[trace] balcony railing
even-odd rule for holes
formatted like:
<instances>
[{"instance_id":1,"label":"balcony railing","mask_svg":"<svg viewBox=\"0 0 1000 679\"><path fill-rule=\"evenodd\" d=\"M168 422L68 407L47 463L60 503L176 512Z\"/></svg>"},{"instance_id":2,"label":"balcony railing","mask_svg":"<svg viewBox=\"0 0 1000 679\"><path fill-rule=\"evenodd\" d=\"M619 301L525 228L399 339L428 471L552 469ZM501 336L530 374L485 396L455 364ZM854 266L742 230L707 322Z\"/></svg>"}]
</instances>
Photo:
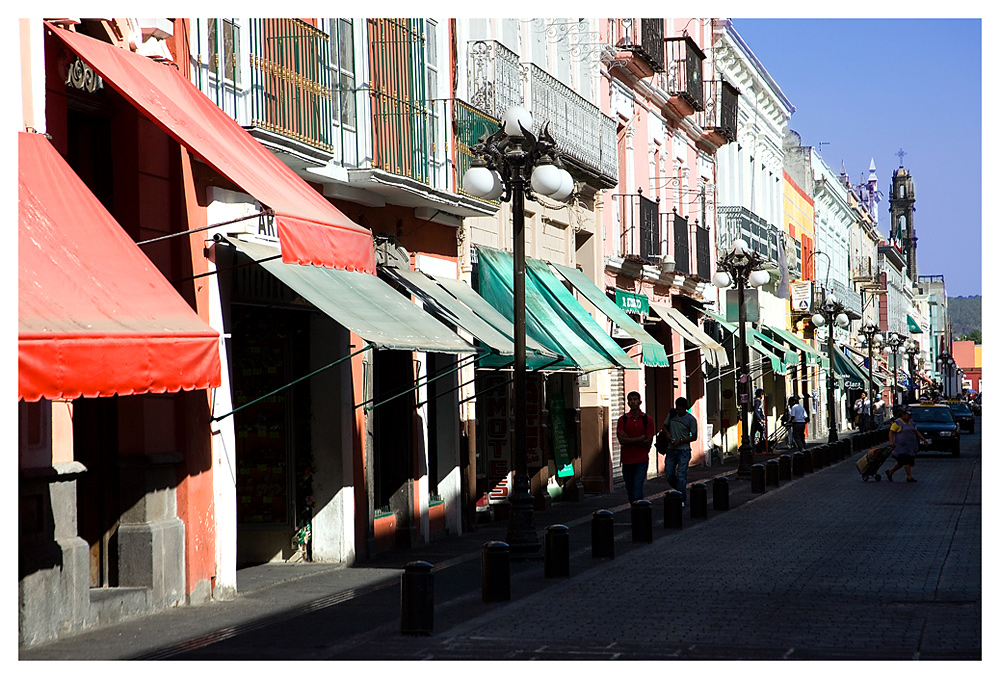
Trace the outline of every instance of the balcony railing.
<instances>
[{"instance_id":1,"label":"balcony railing","mask_svg":"<svg viewBox=\"0 0 1000 679\"><path fill-rule=\"evenodd\" d=\"M471 151L471 147L478 143L481 136L493 134L499 127L499 120L480 111L463 101L455 100L453 109L455 137L455 152L456 176L460 178L464 176L475 156ZM469 195L459 185L456 189L458 193Z\"/></svg>"},{"instance_id":2,"label":"balcony railing","mask_svg":"<svg viewBox=\"0 0 1000 679\"><path fill-rule=\"evenodd\" d=\"M691 274L690 239L689 226L687 218L681 216L675 212L670 213L672 240L673 245L672 252L674 260L674 271L678 273Z\"/></svg>"},{"instance_id":3,"label":"balcony railing","mask_svg":"<svg viewBox=\"0 0 1000 679\"><path fill-rule=\"evenodd\" d=\"M520 105L523 101L519 59L518 55L497 41L477 41L470 43L468 51L469 104L489 116L500 119L505 111L513 105Z\"/></svg>"},{"instance_id":4,"label":"balcony railing","mask_svg":"<svg viewBox=\"0 0 1000 679\"><path fill-rule=\"evenodd\" d=\"M249 23L250 41L250 125L279 134L329 152L334 151L333 98L330 63L330 40L328 34L298 19L251 19Z\"/></svg>"},{"instance_id":5,"label":"balcony railing","mask_svg":"<svg viewBox=\"0 0 1000 679\"><path fill-rule=\"evenodd\" d=\"M696 225L696 273L699 278L703 280L710 280L711 276L711 257L710 244L711 238L709 229L705 227Z\"/></svg>"},{"instance_id":6,"label":"balcony railing","mask_svg":"<svg viewBox=\"0 0 1000 679\"><path fill-rule=\"evenodd\" d=\"M713 80L705 82L706 95L705 108L703 116L703 128L707 131L717 132L725 141L731 142L737 140L738 110L739 90L724 80Z\"/></svg>"},{"instance_id":7,"label":"balcony railing","mask_svg":"<svg viewBox=\"0 0 1000 679\"><path fill-rule=\"evenodd\" d=\"M621 227L619 249L622 256L638 257L648 263L656 263L665 249L662 246L658 207L658 200L652 200L642 195L642 188L635 194L612 194L613 200L616 204L618 212L618 221Z\"/></svg>"},{"instance_id":8,"label":"balcony railing","mask_svg":"<svg viewBox=\"0 0 1000 679\"><path fill-rule=\"evenodd\" d=\"M547 72L534 64L529 64L530 108L537 129L546 124L564 156L605 179L610 187L617 183L618 169L616 126L615 120L601 112L598 106L590 102Z\"/></svg>"},{"instance_id":9,"label":"balcony railing","mask_svg":"<svg viewBox=\"0 0 1000 679\"><path fill-rule=\"evenodd\" d=\"M644 59L650 66L654 72L663 72L664 66L663 19L647 19L619 18L610 20L610 43L619 49L632 51Z\"/></svg>"},{"instance_id":10,"label":"balcony railing","mask_svg":"<svg viewBox=\"0 0 1000 679\"><path fill-rule=\"evenodd\" d=\"M717 246L720 252L728 249L732 242L739 238L744 239L754 251L776 264L778 260L777 245L778 228L769 224L762 218L743 206L718 206L717 211L719 221L718 226Z\"/></svg>"},{"instance_id":11,"label":"balcony railing","mask_svg":"<svg viewBox=\"0 0 1000 679\"><path fill-rule=\"evenodd\" d=\"M704 111L703 64L705 55L691 37L668 38L665 41L666 45L667 65L666 71L667 81L667 91L670 96L677 96L684 100L696 111Z\"/></svg>"}]
</instances>

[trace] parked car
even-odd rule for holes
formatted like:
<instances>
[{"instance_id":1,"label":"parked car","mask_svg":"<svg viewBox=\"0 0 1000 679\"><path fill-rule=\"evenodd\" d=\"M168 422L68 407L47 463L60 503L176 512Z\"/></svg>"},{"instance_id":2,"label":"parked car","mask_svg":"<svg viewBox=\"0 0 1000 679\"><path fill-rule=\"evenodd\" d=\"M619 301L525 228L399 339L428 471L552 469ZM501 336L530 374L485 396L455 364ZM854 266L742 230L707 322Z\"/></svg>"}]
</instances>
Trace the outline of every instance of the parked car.
<instances>
[{"instance_id":1,"label":"parked car","mask_svg":"<svg viewBox=\"0 0 1000 679\"><path fill-rule=\"evenodd\" d=\"M950 407L944 404L930 404L912 406L912 420L922 435L929 440L929 444L920 443L920 450L939 450L950 452L955 457L960 456L960 426L954 416Z\"/></svg>"},{"instance_id":2,"label":"parked car","mask_svg":"<svg viewBox=\"0 0 1000 679\"><path fill-rule=\"evenodd\" d=\"M965 432L974 433L975 429L975 416L967 403L960 401L949 401L948 405L952 411L953 415Z\"/></svg>"}]
</instances>

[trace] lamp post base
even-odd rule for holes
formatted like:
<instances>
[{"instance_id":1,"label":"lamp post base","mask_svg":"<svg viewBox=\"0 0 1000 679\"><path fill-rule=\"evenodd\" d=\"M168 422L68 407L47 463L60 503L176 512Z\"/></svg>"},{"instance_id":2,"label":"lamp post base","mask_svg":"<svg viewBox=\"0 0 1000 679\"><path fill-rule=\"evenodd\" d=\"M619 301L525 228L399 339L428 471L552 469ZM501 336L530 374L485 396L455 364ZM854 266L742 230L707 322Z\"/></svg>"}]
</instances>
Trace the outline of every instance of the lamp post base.
<instances>
[{"instance_id":1,"label":"lamp post base","mask_svg":"<svg viewBox=\"0 0 1000 679\"><path fill-rule=\"evenodd\" d=\"M540 551L541 545L535 529L533 498L528 488L522 488L515 481L515 488L509 500L510 508L509 520L506 541L509 547L511 558L516 559L530 559Z\"/></svg>"},{"instance_id":2,"label":"lamp post base","mask_svg":"<svg viewBox=\"0 0 1000 679\"><path fill-rule=\"evenodd\" d=\"M828 439L828 443L834 443L838 441L838 434L836 430L831 429L829 433Z\"/></svg>"},{"instance_id":3,"label":"lamp post base","mask_svg":"<svg viewBox=\"0 0 1000 679\"><path fill-rule=\"evenodd\" d=\"M744 441L739 450L739 461L737 471L737 478L743 480L751 478L751 470L753 463L753 445L748 441Z\"/></svg>"}]
</instances>

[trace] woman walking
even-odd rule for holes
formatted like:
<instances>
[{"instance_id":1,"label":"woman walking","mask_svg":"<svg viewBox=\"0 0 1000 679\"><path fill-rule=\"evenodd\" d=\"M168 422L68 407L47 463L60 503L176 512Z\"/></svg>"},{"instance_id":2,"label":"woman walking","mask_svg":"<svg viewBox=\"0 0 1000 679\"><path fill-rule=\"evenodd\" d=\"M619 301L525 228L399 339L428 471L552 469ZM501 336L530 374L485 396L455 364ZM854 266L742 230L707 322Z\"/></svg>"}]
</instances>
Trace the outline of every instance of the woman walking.
<instances>
[{"instance_id":1,"label":"woman walking","mask_svg":"<svg viewBox=\"0 0 1000 679\"><path fill-rule=\"evenodd\" d=\"M912 475L911 468L915 463L915 458L919 448L918 440L926 443L930 443L917 429L915 424L911 420L912 415L910 406L903 405L899 409L899 418L894 421L890 428L889 435L889 442L894 448L893 454L897 462L895 466L886 472L887 479L892 482L892 474L902 468L903 468L907 477L907 482L916 482Z\"/></svg>"}]
</instances>

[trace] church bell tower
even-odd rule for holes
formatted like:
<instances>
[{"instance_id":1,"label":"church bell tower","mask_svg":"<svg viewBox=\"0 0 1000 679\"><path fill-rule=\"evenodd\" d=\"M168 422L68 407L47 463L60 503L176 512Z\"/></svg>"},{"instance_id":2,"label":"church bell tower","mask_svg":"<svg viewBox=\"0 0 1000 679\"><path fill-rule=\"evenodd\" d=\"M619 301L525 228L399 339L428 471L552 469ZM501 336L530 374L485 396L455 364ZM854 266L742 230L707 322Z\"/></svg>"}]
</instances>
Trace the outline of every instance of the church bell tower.
<instances>
[{"instance_id":1,"label":"church bell tower","mask_svg":"<svg viewBox=\"0 0 1000 679\"><path fill-rule=\"evenodd\" d=\"M906 154L901 150L898 154L901 161L900 167L893 172L890 206L890 243L896 246L900 250L907 265L907 273L911 281L917 281L917 263L916 258L917 238L914 225L915 199L914 185L912 177L902 165L902 156Z\"/></svg>"}]
</instances>

